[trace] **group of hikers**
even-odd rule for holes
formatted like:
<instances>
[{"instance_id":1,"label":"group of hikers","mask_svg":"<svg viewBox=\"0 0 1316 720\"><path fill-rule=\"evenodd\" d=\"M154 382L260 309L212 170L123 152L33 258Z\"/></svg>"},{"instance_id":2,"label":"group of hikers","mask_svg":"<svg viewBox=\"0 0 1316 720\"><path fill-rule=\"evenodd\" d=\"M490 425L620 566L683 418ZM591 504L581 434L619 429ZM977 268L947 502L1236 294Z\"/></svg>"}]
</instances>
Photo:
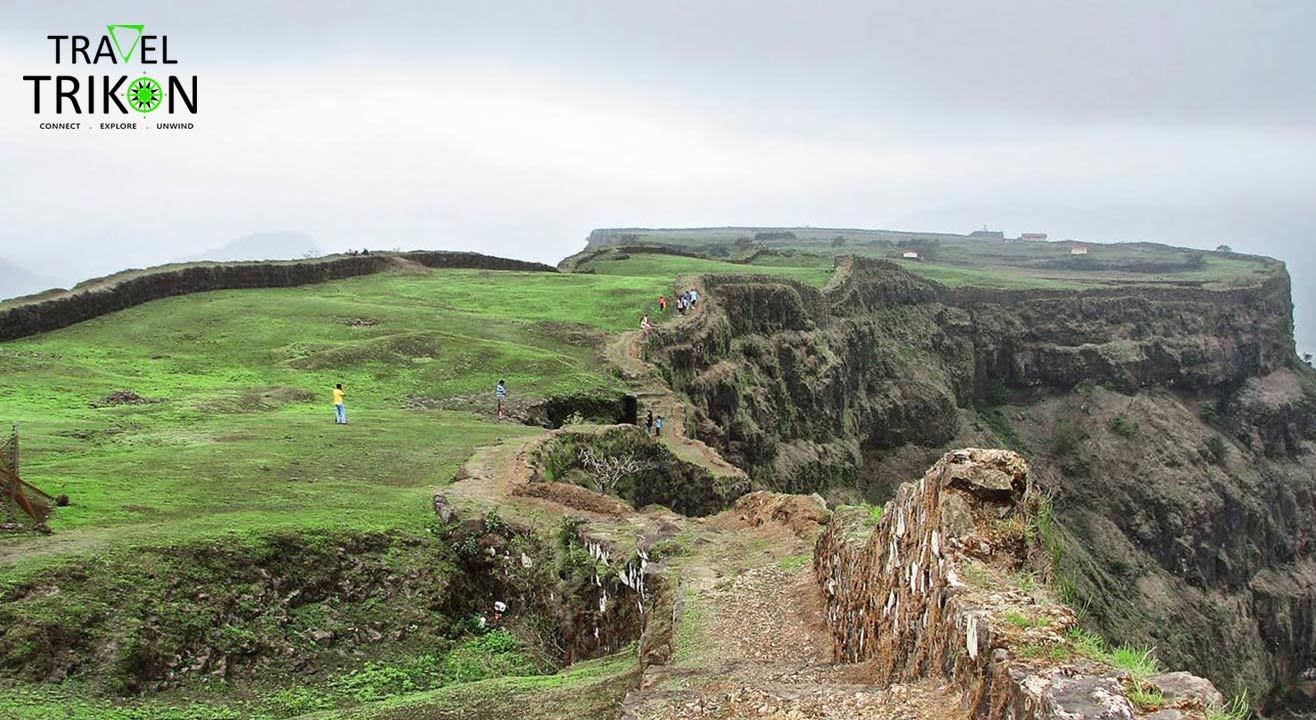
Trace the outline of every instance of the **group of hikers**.
<instances>
[{"instance_id":1,"label":"group of hikers","mask_svg":"<svg viewBox=\"0 0 1316 720\"><path fill-rule=\"evenodd\" d=\"M676 309L679 314L683 315L697 303L699 296L697 289L692 288L682 292L677 298L676 303ZM660 295L657 303L660 312L666 312L669 302L665 295Z\"/></svg>"},{"instance_id":2,"label":"group of hikers","mask_svg":"<svg viewBox=\"0 0 1316 720\"><path fill-rule=\"evenodd\" d=\"M699 298L697 289L691 288L680 293L676 300L676 309L679 315L685 315L687 311L694 308ZM642 318L640 325L645 337L654 326L647 313ZM659 296L657 303L660 313L665 313L670 303L665 294Z\"/></svg>"},{"instance_id":3,"label":"group of hikers","mask_svg":"<svg viewBox=\"0 0 1316 720\"><path fill-rule=\"evenodd\" d=\"M646 434L661 438L664 421L663 417L660 415L656 417L651 409L647 413L645 421Z\"/></svg>"}]
</instances>

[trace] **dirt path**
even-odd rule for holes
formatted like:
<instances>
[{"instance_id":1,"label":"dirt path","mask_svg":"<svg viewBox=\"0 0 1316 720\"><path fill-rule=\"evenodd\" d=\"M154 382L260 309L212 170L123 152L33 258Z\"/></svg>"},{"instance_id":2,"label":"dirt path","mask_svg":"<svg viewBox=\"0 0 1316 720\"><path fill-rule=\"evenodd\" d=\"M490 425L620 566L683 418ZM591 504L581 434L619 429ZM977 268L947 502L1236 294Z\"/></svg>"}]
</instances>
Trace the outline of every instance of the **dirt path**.
<instances>
[{"instance_id":1,"label":"dirt path","mask_svg":"<svg viewBox=\"0 0 1316 720\"><path fill-rule=\"evenodd\" d=\"M639 412L642 417L649 410L664 418L663 442L680 458L703 465L717 475L748 479L744 471L728 462L714 449L694 437L687 427L688 412L685 402L672 391L656 368L645 360L643 350L644 336L641 331L632 331L621 335L605 347L605 358L616 367L640 400ZM678 287L695 288L703 299L684 316L677 316L664 327L677 329L692 324L709 302L701 280L698 276L681 276L677 281Z\"/></svg>"},{"instance_id":2,"label":"dirt path","mask_svg":"<svg viewBox=\"0 0 1316 720\"><path fill-rule=\"evenodd\" d=\"M805 720L810 719L885 720L957 717L959 704L946 698L947 690L931 683L881 688L872 684L863 666L831 664L831 646L811 565L813 545L820 527L814 520L749 518L746 510L734 508L711 518L686 518L667 511L638 512L613 499L576 488L542 491L543 483L536 484L534 497L529 496L530 460L536 447L564 430L556 430L478 450L464 466L456 482L441 492L472 510L495 507L521 521L548 529L567 513L589 517L591 532L601 533L622 548L660 525L675 527L684 551L669 559L665 574L678 596L673 656L664 664L647 667L640 687L628 695L620 711L623 720L675 720L688 718ZM716 474L748 479L744 472L724 460L717 451L689 435L686 403L666 385L660 373L644 359L641 332L630 332L608 344L604 352L641 400L641 414L650 410L666 419L662 441L680 457L708 468ZM600 432L611 426L577 426L570 431ZM681 286L702 288L697 278L680 278ZM693 322L690 316L675 321L678 325Z\"/></svg>"},{"instance_id":3,"label":"dirt path","mask_svg":"<svg viewBox=\"0 0 1316 720\"><path fill-rule=\"evenodd\" d=\"M883 688L871 683L866 666L833 664L818 591L810 564L814 534L796 535L783 525L771 524L755 528L736 524L735 510L699 523L692 544L698 549L673 568L682 580L675 652L669 664L647 668L641 688L628 695L622 714L623 720L673 720L694 718L807 720L812 719L880 720L950 718L958 716L958 702L946 702L947 690L932 683Z\"/></svg>"}]
</instances>

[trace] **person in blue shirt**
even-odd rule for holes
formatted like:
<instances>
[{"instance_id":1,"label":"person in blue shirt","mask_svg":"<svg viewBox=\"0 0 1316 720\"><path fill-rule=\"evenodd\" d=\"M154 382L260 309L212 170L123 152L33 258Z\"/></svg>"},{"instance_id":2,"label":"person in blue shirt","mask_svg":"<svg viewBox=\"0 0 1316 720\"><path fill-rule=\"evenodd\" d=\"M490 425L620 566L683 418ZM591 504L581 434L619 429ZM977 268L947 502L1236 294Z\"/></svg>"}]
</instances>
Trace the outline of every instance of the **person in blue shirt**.
<instances>
[{"instance_id":1,"label":"person in blue shirt","mask_svg":"<svg viewBox=\"0 0 1316 720\"><path fill-rule=\"evenodd\" d=\"M497 410L498 418L502 419L505 418L505 402L507 395L505 380L500 379L497 384L495 390L495 395L497 403Z\"/></svg>"}]
</instances>

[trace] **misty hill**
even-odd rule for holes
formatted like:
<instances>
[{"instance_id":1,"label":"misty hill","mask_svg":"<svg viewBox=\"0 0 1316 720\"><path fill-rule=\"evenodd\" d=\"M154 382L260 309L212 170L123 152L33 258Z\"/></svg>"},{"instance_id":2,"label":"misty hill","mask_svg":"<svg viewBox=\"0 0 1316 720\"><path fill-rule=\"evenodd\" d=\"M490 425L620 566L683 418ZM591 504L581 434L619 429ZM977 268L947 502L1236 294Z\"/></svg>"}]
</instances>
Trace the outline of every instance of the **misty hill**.
<instances>
[{"instance_id":1,"label":"misty hill","mask_svg":"<svg viewBox=\"0 0 1316 720\"><path fill-rule=\"evenodd\" d=\"M186 261L210 260L217 261L265 260L286 260L321 255L320 250L312 238L306 233L295 231L278 231L276 232L257 232L236 239L218 247L187 258Z\"/></svg>"},{"instance_id":2,"label":"misty hill","mask_svg":"<svg viewBox=\"0 0 1316 720\"><path fill-rule=\"evenodd\" d=\"M54 280L38 275L3 258L0 258L0 299L12 298L35 293L54 287Z\"/></svg>"},{"instance_id":3,"label":"misty hill","mask_svg":"<svg viewBox=\"0 0 1316 720\"><path fill-rule=\"evenodd\" d=\"M841 255L892 260L904 263L909 272L946 284L1001 288L1090 289L1118 284L1177 286L1253 286L1265 281L1283 266L1273 259L1233 252L1226 248L1210 251L1150 243L1093 243L1070 240L1047 241L1045 233L1023 233L1018 237L1007 237L1000 231L977 231L961 234L846 228L729 226L704 228L607 228L591 231L586 249L563 262L566 268L610 257L609 253L632 253L655 249L735 262L770 262L831 267L834 258Z\"/></svg>"}]
</instances>

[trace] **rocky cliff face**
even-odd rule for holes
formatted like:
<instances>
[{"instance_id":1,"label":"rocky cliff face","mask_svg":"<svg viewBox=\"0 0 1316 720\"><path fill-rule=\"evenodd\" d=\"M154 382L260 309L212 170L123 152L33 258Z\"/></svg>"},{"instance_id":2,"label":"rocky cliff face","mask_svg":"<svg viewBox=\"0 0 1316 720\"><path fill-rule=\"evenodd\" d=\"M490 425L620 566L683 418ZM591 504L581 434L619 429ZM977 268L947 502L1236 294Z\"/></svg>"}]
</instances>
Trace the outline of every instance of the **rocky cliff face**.
<instances>
[{"instance_id":1,"label":"rocky cliff face","mask_svg":"<svg viewBox=\"0 0 1316 720\"><path fill-rule=\"evenodd\" d=\"M903 485L874 528L865 527L864 518L838 514L818 541L814 568L824 594L837 658L850 662L870 661L880 683L912 682L931 677L946 681L959 690L970 718L1129 718L1153 712L1159 718L1202 717L1206 708L1219 707L1223 699L1209 682L1184 673L1124 672L1104 661L1101 653L1075 640L1076 616L1037 581L1049 572L1038 528L1043 500L1030 479L1027 463L1016 453L1000 450L962 450L947 454L920 480Z\"/></svg>"},{"instance_id":2,"label":"rocky cliff face","mask_svg":"<svg viewBox=\"0 0 1316 720\"><path fill-rule=\"evenodd\" d=\"M1120 642L1154 646L1167 662L1206 674L1230 692L1247 686L1255 698L1285 688L1316 662L1312 542L1316 380L1294 357L1288 277L1280 270L1261 286L1232 289L1118 287L1080 292L951 289L916 278L890 263L845 263L823 291L774 278L705 277L707 303L695 332L657 333L649 351L673 386L690 396L697 434L767 487L878 501L948 447L981 444L1016 447L1030 457L1038 483L1054 497L1066 549L1059 566L1094 627Z\"/></svg>"}]
</instances>

